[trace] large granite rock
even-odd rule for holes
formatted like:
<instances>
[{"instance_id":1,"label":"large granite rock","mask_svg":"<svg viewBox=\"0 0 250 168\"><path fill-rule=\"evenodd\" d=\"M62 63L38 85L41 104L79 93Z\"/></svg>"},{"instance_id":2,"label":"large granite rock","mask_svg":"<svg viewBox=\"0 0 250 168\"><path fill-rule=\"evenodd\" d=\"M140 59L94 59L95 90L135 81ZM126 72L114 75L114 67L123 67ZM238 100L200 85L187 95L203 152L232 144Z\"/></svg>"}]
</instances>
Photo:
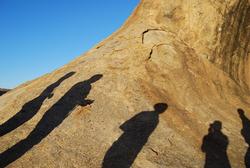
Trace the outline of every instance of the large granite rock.
<instances>
[{"instance_id":1,"label":"large granite rock","mask_svg":"<svg viewBox=\"0 0 250 168\"><path fill-rule=\"evenodd\" d=\"M47 167L126 168L130 167L139 168L153 168L208 167L244 167L249 162L250 112L250 64L249 47L250 32L249 25L250 13L248 0L223 0L219 1L211 0L142 0L134 12L127 21L118 31L83 55L57 70L30 82L21 85L0 98L0 136L0 166L19 167Z\"/></svg>"}]
</instances>

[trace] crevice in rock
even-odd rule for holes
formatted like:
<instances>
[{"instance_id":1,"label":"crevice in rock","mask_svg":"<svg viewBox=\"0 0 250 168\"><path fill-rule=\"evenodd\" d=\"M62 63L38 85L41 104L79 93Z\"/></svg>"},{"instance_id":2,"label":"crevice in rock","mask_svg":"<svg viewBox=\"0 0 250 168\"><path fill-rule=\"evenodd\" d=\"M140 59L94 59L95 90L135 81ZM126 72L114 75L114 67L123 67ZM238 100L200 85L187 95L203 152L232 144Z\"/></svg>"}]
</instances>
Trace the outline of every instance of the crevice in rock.
<instances>
[{"instance_id":1,"label":"crevice in rock","mask_svg":"<svg viewBox=\"0 0 250 168\"><path fill-rule=\"evenodd\" d=\"M157 151L150 147L149 149L157 155L159 155L159 153Z\"/></svg>"},{"instance_id":2,"label":"crevice in rock","mask_svg":"<svg viewBox=\"0 0 250 168\"><path fill-rule=\"evenodd\" d=\"M152 48L151 49L151 50L149 54L149 58L148 56L147 60L150 60L153 53L153 51L154 47Z\"/></svg>"},{"instance_id":3,"label":"crevice in rock","mask_svg":"<svg viewBox=\"0 0 250 168\"><path fill-rule=\"evenodd\" d=\"M174 34L174 32L169 31L159 28L156 28L152 29L148 29L143 32L142 33L142 44L144 44L144 40L145 34L151 31L162 31L167 33L171 33Z\"/></svg>"},{"instance_id":4,"label":"crevice in rock","mask_svg":"<svg viewBox=\"0 0 250 168\"><path fill-rule=\"evenodd\" d=\"M151 59L152 57L153 52L155 47L158 47L164 45L169 45L171 44L163 43L159 43L161 44L157 44L152 47L150 51L149 55L147 59L147 61Z\"/></svg>"},{"instance_id":5,"label":"crevice in rock","mask_svg":"<svg viewBox=\"0 0 250 168\"><path fill-rule=\"evenodd\" d=\"M144 38L145 34L149 32L150 31L164 31L158 28L154 28L156 29L149 29L145 30L142 34L142 44L144 44Z\"/></svg>"}]
</instances>

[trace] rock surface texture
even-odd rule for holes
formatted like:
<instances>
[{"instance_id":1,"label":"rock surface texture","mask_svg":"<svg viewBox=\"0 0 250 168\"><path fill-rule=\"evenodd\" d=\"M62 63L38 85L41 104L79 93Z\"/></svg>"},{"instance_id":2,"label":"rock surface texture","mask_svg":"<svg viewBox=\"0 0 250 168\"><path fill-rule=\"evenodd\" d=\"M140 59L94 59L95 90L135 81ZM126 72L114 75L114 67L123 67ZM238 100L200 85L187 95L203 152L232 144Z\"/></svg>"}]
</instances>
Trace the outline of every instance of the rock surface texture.
<instances>
[{"instance_id":1,"label":"rock surface texture","mask_svg":"<svg viewBox=\"0 0 250 168\"><path fill-rule=\"evenodd\" d=\"M0 97L0 153L0 167L38 167L125 168L176 168L225 167L242 168L249 164L250 151L248 147L250 142L250 42L250 0L142 0L133 13L118 31L83 55L57 70L20 86Z\"/></svg>"}]
</instances>

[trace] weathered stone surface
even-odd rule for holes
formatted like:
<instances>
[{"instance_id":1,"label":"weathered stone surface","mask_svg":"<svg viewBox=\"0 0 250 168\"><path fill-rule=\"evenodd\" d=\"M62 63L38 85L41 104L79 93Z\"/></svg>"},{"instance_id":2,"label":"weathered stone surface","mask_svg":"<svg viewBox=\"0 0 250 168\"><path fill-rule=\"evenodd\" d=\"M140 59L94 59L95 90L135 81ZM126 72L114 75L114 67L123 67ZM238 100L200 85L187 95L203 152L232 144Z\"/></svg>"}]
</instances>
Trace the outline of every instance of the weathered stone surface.
<instances>
[{"instance_id":1,"label":"weathered stone surface","mask_svg":"<svg viewBox=\"0 0 250 168\"><path fill-rule=\"evenodd\" d=\"M118 31L83 55L58 70L22 85L0 97L0 116L1 130L5 131L0 140L1 159L1 166L18 167L101 167L112 163L105 163L117 157L117 161L127 168L131 163L133 168L202 167L205 163L205 157L218 149L223 150L218 157L226 164L226 153L232 167L244 167L245 163L244 158L248 147L249 127L247 118L250 118L250 70L249 41L250 37L249 20L249 0L223 0L219 1L209 0L142 0L134 12L127 21ZM216 147L212 142L206 143L207 139L211 139L208 129L212 130L220 128L222 122L222 129L214 140L223 144ZM148 116L154 112L153 106L158 103L166 103L168 107L163 114ZM11 131L6 131L9 119L14 117L24 122ZM150 132L145 131L149 138L142 136L140 140L135 138L143 133L142 128L150 128ZM139 150L136 158L130 158L126 155L134 154L130 147ZM206 164L215 165L216 159L212 164L208 158ZM145 122L150 125L141 127ZM69 72L75 72L70 75L65 77ZM244 116L241 110L236 110L240 108L244 110Z\"/></svg>"}]
</instances>

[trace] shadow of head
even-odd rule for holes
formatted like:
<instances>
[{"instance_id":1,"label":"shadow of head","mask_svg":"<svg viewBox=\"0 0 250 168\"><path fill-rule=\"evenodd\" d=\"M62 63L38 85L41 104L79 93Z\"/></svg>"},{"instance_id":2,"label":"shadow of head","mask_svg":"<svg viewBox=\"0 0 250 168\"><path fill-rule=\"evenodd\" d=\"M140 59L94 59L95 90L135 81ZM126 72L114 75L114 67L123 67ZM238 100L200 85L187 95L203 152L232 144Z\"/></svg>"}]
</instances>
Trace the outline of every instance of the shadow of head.
<instances>
[{"instance_id":1,"label":"shadow of head","mask_svg":"<svg viewBox=\"0 0 250 168\"><path fill-rule=\"evenodd\" d=\"M158 103L154 105L154 109L156 113L160 114L166 111L168 107L169 106L165 103Z\"/></svg>"},{"instance_id":2,"label":"shadow of head","mask_svg":"<svg viewBox=\"0 0 250 168\"><path fill-rule=\"evenodd\" d=\"M241 116L245 114L243 113L245 113L243 109L239 108L238 110L237 108L238 114Z\"/></svg>"},{"instance_id":3,"label":"shadow of head","mask_svg":"<svg viewBox=\"0 0 250 168\"><path fill-rule=\"evenodd\" d=\"M220 131L222 128L222 122L217 120L215 121L211 124L210 125L210 131Z\"/></svg>"},{"instance_id":4,"label":"shadow of head","mask_svg":"<svg viewBox=\"0 0 250 168\"><path fill-rule=\"evenodd\" d=\"M71 91L75 90L79 92L79 93L82 92L86 92L86 93L92 88L88 88L90 87L92 83L94 83L100 79L101 79L103 75L101 74L97 74L88 79L87 80L76 83L71 89Z\"/></svg>"},{"instance_id":5,"label":"shadow of head","mask_svg":"<svg viewBox=\"0 0 250 168\"><path fill-rule=\"evenodd\" d=\"M61 78L60 77L59 81L62 81L74 75L76 72L72 72L74 71L70 72L65 75Z\"/></svg>"},{"instance_id":6,"label":"shadow of head","mask_svg":"<svg viewBox=\"0 0 250 168\"><path fill-rule=\"evenodd\" d=\"M88 80L89 81L87 82L94 83L103 77L103 75L101 74L97 74L93 76Z\"/></svg>"}]
</instances>

